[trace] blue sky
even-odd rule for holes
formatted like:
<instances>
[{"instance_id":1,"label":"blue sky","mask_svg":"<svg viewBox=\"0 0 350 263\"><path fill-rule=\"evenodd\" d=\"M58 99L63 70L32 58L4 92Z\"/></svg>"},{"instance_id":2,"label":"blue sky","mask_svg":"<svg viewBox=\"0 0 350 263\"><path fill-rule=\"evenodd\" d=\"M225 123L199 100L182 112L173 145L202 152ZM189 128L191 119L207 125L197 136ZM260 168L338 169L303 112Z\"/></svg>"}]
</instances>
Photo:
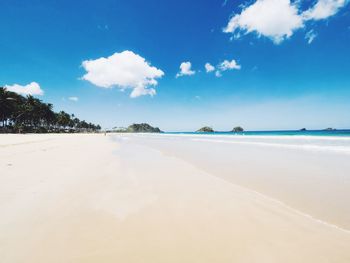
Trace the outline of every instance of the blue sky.
<instances>
[{"instance_id":1,"label":"blue sky","mask_svg":"<svg viewBox=\"0 0 350 263\"><path fill-rule=\"evenodd\" d=\"M100 124L104 127L125 126L135 122L148 122L167 131L194 130L207 124L218 130L228 130L237 125L252 130L307 128L313 129L329 127L350 128L350 14L348 0L301 0L297 2L288 0L228 1L161 1L151 0L105 1L2 0L0 4L1 13L0 22L0 85L12 89L17 84L24 89L34 82L38 84L43 94L35 93L42 100L54 103L56 109L74 113L80 118ZM206 72L205 63L210 63L215 69L211 72Z\"/></svg>"}]
</instances>

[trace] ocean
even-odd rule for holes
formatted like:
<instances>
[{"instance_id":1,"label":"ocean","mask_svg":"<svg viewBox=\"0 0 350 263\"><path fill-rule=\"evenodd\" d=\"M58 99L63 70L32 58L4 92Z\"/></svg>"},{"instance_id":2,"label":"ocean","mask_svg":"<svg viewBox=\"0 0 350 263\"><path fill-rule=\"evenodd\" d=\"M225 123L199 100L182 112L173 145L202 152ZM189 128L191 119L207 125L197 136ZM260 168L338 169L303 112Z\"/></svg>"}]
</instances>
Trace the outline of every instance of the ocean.
<instances>
[{"instance_id":1,"label":"ocean","mask_svg":"<svg viewBox=\"0 0 350 263\"><path fill-rule=\"evenodd\" d=\"M247 145L263 147L283 148L287 149L308 151L330 153L343 154L350 155L350 130L319 130L299 131L292 130L288 131L249 131L237 133L229 132L215 132L211 133L199 132L167 132L159 134L143 134L143 136L156 139L166 138L174 140L187 140L199 142L208 142L218 144L243 145Z\"/></svg>"},{"instance_id":2,"label":"ocean","mask_svg":"<svg viewBox=\"0 0 350 263\"><path fill-rule=\"evenodd\" d=\"M219 131L211 133L209 132L165 132L165 134L185 134L192 135L196 134L209 135L220 135L235 136L239 135L254 136L325 136L346 137L350 137L350 129L341 129L339 130L286 130L276 131L278 130L272 131L255 131L233 132L225 132Z\"/></svg>"}]
</instances>

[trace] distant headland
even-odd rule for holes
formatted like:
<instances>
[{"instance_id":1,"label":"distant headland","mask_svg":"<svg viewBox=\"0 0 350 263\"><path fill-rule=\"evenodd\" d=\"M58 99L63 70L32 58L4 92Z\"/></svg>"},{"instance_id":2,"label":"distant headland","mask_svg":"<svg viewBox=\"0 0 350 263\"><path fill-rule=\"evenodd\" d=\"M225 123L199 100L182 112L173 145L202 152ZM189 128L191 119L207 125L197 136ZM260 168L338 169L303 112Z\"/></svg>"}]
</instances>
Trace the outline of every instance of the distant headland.
<instances>
[{"instance_id":1,"label":"distant headland","mask_svg":"<svg viewBox=\"0 0 350 263\"><path fill-rule=\"evenodd\" d=\"M162 131L157 127L153 127L147 123L142 123L138 124L134 123L126 128L120 127L116 127L109 131L108 132L127 133L161 133L164 131Z\"/></svg>"}]
</instances>

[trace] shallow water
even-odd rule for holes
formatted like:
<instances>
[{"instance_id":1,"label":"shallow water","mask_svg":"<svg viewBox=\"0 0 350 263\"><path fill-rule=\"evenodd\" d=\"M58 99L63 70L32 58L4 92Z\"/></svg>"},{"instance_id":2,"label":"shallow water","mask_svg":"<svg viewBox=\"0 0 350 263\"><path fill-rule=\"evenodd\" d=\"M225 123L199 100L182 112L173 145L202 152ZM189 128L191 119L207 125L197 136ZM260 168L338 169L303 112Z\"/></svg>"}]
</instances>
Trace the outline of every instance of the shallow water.
<instances>
[{"instance_id":1,"label":"shallow water","mask_svg":"<svg viewBox=\"0 0 350 263\"><path fill-rule=\"evenodd\" d=\"M350 137L344 136L316 135L315 132L313 136L305 135L286 135L288 134L281 135L261 133L262 134L251 134L247 136L242 134L222 133L164 133L159 135L170 139L181 138L185 138L189 140L196 141L242 145L268 146L278 148L285 148L311 151L334 152L332 153L350 154ZM149 134L148 137L160 136L157 134Z\"/></svg>"},{"instance_id":2,"label":"shallow water","mask_svg":"<svg viewBox=\"0 0 350 263\"><path fill-rule=\"evenodd\" d=\"M219 131L212 133L207 133L205 132L200 134L207 135L218 135L233 136L238 135L253 136L251 135L258 136L327 136L346 137L350 137L350 129L342 129L338 130L297 130L265 131L256 131L232 132L225 132ZM168 134L198 134L200 133L196 132L165 132Z\"/></svg>"},{"instance_id":3,"label":"shallow water","mask_svg":"<svg viewBox=\"0 0 350 263\"><path fill-rule=\"evenodd\" d=\"M282 202L288 206L322 221L350 230L350 161L350 137L322 136L286 136L266 135L244 136L240 135L232 136L220 134L171 134L150 134L124 135L123 140L148 146L158 150L166 155L183 160L213 175L255 191Z\"/></svg>"}]
</instances>

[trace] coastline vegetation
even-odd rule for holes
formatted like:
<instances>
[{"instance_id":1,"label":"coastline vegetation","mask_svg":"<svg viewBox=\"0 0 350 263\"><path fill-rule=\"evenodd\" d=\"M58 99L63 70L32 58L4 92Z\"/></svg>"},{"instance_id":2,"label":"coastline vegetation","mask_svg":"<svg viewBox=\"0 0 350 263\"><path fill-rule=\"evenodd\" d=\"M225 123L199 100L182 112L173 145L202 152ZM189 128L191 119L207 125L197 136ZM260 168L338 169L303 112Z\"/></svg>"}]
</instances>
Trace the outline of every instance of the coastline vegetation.
<instances>
[{"instance_id":1,"label":"coastline vegetation","mask_svg":"<svg viewBox=\"0 0 350 263\"><path fill-rule=\"evenodd\" d=\"M63 111L57 112L53 112L53 105L49 103L45 103L40 100L30 95L25 97L14 92L7 91L4 87L0 87L0 133L56 133L69 132L73 133L78 132L96 132L101 129L100 125L96 125L79 119L78 118Z\"/></svg>"}]
</instances>

